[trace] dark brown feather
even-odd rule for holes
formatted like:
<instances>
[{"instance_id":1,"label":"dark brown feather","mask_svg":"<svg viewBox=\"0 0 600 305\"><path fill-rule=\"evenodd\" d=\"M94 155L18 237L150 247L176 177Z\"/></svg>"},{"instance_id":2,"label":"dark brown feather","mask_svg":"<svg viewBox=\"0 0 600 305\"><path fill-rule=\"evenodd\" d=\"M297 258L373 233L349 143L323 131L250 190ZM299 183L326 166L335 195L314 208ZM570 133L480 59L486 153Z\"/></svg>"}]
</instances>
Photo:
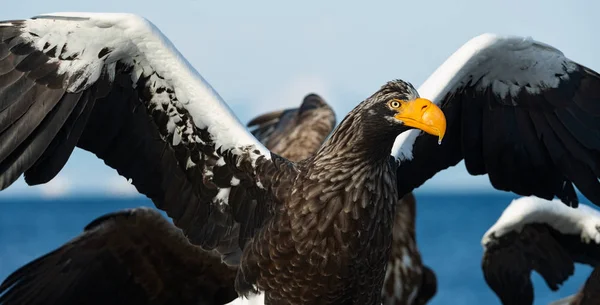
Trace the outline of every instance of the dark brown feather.
<instances>
[{"instance_id":1,"label":"dark brown feather","mask_svg":"<svg viewBox=\"0 0 600 305\"><path fill-rule=\"evenodd\" d=\"M253 119L247 124L252 130L253 135L263 143L268 149L277 154L292 161L300 161L315 153L322 144L333 129L336 123L336 118L333 110L321 97L316 94L307 94L299 108L275 111L261 115Z\"/></svg>"},{"instance_id":2,"label":"dark brown feather","mask_svg":"<svg viewBox=\"0 0 600 305\"><path fill-rule=\"evenodd\" d=\"M59 248L33 261L14 272L0 285L0 304L91 304L207 304L224 304L236 298L237 294L229 283L233 282L235 273L220 261L218 256L204 251L190 243L180 230L175 227L156 211L148 208L137 208L117 212L102 216L87 225L83 233Z\"/></svg>"},{"instance_id":3,"label":"dark brown feather","mask_svg":"<svg viewBox=\"0 0 600 305\"><path fill-rule=\"evenodd\" d=\"M380 304L383 277L391 248L391 233L397 197L394 186L395 176L393 172L395 164L388 154L399 128L374 123L369 116L381 117L379 103L396 96L406 99L415 92L405 82L389 82L367 100L350 112L316 153L295 165L298 176L291 187L291 193L299 195L285 199L272 222L268 223L243 253L242 264L236 280L238 291L251 290L251 283L256 283L259 290L266 290L265 300L274 304ZM381 137L373 137L363 129L366 123L369 128L377 128ZM274 149L291 150L291 141L288 146ZM301 153L300 157L305 157L311 153Z\"/></svg>"}]
</instances>

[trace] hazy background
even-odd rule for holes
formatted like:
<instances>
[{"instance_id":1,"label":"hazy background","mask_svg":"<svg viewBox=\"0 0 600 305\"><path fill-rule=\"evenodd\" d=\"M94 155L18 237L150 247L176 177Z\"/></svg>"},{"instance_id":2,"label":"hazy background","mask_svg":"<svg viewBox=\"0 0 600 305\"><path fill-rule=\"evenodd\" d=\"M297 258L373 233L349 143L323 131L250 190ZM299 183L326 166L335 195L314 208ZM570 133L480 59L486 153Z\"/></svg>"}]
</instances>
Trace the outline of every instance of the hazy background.
<instances>
[{"instance_id":1,"label":"hazy background","mask_svg":"<svg viewBox=\"0 0 600 305\"><path fill-rule=\"evenodd\" d=\"M156 25L223 97L244 124L256 115L279 108L296 107L307 93L315 92L323 96L335 109L339 120L353 107L390 79L401 78L411 82L417 87L452 53L471 38L485 32L529 36L559 48L570 58L600 72L597 25L600 15L600 2L586 1L393 1L350 2L346 1L304 1L295 3L279 1L124 1L108 0L92 2L76 1L17 0L1 7L0 20L26 18L37 14L61 11L128 12L144 16ZM17 268L64 243L80 232L85 224L102 214L124 208L153 204L138 195L134 188L94 156L77 149L64 169L54 180L43 186L27 187L21 179L0 194L0 281ZM485 283L480 270L481 253L480 238L514 196L493 190L486 176L470 177L462 164L440 173L418 190L417 237L424 260L438 275L439 291L432 304L500 304ZM590 272L590 267L580 267L559 293L551 293L538 275L533 276L536 292L536 304L546 304L551 300L576 292Z\"/></svg>"},{"instance_id":2,"label":"hazy background","mask_svg":"<svg viewBox=\"0 0 600 305\"><path fill-rule=\"evenodd\" d=\"M470 1L464 0L442 1L306 1L291 2L275 1L179 1L117 0L89 1L67 0L57 1L35 0L18 0L0 10L0 19L26 18L37 14L61 11L128 12L144 16L156 25L222 96L244 124L255 115L278 108L297 106L307 92L316 92L332 104L338 115L338 122L348 111L387 81L398 77L411 82L417 87L452 53L471 38L485 32L530 36L559 48L569 57L596 70L600 70L597 22L600 16L600 1ZM0 195L0 199L6 196L63 196L75 193L98 193L106 195L136 195L134 188L94 156L77 149L63 170L50 184L27 189L22 179ZM469 177L462 164L441 173L423 187L422 191L443 189L492 191L487 177Z\"/></svg>"}]
</instances>

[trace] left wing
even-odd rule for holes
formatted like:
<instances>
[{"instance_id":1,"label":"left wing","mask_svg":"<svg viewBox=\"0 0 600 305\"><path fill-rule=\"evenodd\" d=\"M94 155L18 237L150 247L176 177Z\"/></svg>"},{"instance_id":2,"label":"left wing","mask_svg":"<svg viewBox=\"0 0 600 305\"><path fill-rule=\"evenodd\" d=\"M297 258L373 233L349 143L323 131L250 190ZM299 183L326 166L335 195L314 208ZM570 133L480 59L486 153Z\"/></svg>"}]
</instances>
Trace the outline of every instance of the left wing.
<instances>
[{"instance_id":1,"label":"left wing","mask_svg":"<svg viewBox=\"0 0 600 305\"><path fill-rule=\"evenodd\" d=\"M167 212L177 227L181 228L192 243L209 250L216 249L229 264L237 264L245 244L271 216L275 199L271 187L280 171L273 162L291 163L280 157L272 158L271 153L240 123L223 100L156 27L146 19L131 14L91 13L56 13L23 20L0 21L0 190L7 187L23 174L29 185L46 183L60 171L76 146L93 153L131 182L139 192L150 198L157 207Z\"/></svg>"},{"instance_id":2,"label":"left wing","mask_svg":"<svg viewBox=\"0 0 600 305\"><path fill-rule=\"evenodd\" d=\"M600 74L567 58L562 52L551 46L528 38L510 36L506 37L485 34L471 39L444 62L425 82L418 90L422 97L430 99L441 107L447 118L446 136L439 146L434 137L423 137L415 130L404 133L397 138L392 154L399 160L398 177L412 177L398 182L400 196L419 186L438 172L456 164L464 159L467 170L472 175L488 174L491 183L494 188L526 196L533 195L550 200L556 196L570 206L577 206L578 200L574 186L596 205L600 205L600 92Z\"/></svg>"},{"instance_id":3,"label":"left wing","mask_svg":"<svg viewBox=\"0 0 600 305\"><path fill-rule=\"evenodd\" d=\"M533 304L533 289L530 272L535 271L542 276L550 289L554 291L558 290L559 286L574 273L574 263L581 263L596 267L600 267L600 212L582 203L577 209L570 208L557 200L549 201L534 197L524 197L513 201L505 210L495 224L487 231L482 239L484 250L482 261L482 268L486 282L504 304L518 304L529 305Z\"/></svg>"},{"instance_id":4,"label":"left wing","mask_svg":"<svg viewBox=\"0 0 600 305\"><path fill-rule=\"evenodd\" d=\"M300 161L315 153L332 131L336 124L336 118L333 109L327 104L323 98L316 94L312 93L305 96L301 105L297 108L275 111L261 115L251 120L247 125L251 130L252 134L264 144L271 151L283 157L292 161Z\"/></svg>"}]
</instances>

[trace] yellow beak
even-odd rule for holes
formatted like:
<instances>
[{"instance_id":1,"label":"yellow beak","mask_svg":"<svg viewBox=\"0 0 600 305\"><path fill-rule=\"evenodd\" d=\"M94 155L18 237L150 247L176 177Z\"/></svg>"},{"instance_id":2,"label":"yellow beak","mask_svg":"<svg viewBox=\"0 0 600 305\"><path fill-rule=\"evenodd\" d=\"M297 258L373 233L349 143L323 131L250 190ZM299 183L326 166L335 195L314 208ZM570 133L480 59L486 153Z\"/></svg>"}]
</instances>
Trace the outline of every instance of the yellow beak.
<instances>
[{"instance_id":1,"label":"yellow beak","mask_svg":"<svg viewBox=\"0 0 600 305\"><path fill-rule=\"evenodd\" d=\"M397 113L394 117L398 120L402 121L407 126L419 129L431 135L438 136L438 143L441 143L446 131L446 119L443 111L429 100L421 98L418 98L412 101L402 101Z\"/></svg>"}]
</instances>

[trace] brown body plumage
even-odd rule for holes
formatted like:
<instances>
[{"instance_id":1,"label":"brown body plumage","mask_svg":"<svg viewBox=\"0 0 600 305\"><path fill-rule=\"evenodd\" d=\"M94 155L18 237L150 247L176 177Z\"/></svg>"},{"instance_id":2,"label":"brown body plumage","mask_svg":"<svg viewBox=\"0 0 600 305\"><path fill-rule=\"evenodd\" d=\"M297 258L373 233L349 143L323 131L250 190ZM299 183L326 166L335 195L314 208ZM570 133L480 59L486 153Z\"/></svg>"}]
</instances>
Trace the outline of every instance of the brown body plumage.
<instances>
[{"instance_id":1,"label":"brown body plumage","mask_svg":"<svg viewBox=\"0 0 600 305\"><path fill-rule=\"evenodd\" d=\"M416 241L415 230L416 204L414 195L410 192L397 201L392 234L393 238L391 254L388 261L382 293L384 305L399 305L426 304L436 292L437 286L436 277L432 270L422 264ZM305 97L303 102L299 108L275 111L261 115L253 119L248 123L248 127L254 127L252 133L272 151L289 160L297 162L310 157L322 144L335 126L335 115L332 109L322 98L315 94L310 94Z\"/></svg>"},{"instance_id":2,"label":"brown body plumage","mask_svg":"<svg viewBox=\"0 0 600 305\"><path fill-rule=\"evenodd\" d=\"M358 179L364 179L363 184L356 186L346 179L330 186L323 182L336 179L342 172L329 175L318 175L317 171L333 164L315 159L305 162L314 166L299 169L298 177L295 181L302 182L292 186L292 191L299 194L283 204L277 216L259 234L245 252L242 261L242 274L249 273L259 274L262 278L257 279L258 287L267 291L266 302L271 304L379 304L381 288L391 242L391 219L394 211L391 199L383 194L396 195L393 182L396 175L390 166L382 165L375 167L365 164L352 164L363 171L356 173ZM330 192L321 192L330 187Z\"/></svg>"},{"instance_id":3,"label":"brown body plumage","mask_svg":"<svg viewBox=\"0 0 600 305\"><path fill-rule=\"evenodd\" d=\"M249 283L256 283L259 290L266 290L265 303L270 304L380 304L382 287L391 244L392 221L397 199L395 163L388 153L398 132L397 126L370 122L369 116L380 116L382 102L394 98L411 100L417 98L416 91L404 82L394 82L388 84L349 113L315 155L293 165L283 166L289 175L294 175L281 181L292 181L292 185L281 185L275 188L275 194L285 194L274 216L248 245L242 257L241 271L238 275L238 291L250 288ZM373 137L364 129L377 128L381 137Z\"/></svg>"}]
</instances>

